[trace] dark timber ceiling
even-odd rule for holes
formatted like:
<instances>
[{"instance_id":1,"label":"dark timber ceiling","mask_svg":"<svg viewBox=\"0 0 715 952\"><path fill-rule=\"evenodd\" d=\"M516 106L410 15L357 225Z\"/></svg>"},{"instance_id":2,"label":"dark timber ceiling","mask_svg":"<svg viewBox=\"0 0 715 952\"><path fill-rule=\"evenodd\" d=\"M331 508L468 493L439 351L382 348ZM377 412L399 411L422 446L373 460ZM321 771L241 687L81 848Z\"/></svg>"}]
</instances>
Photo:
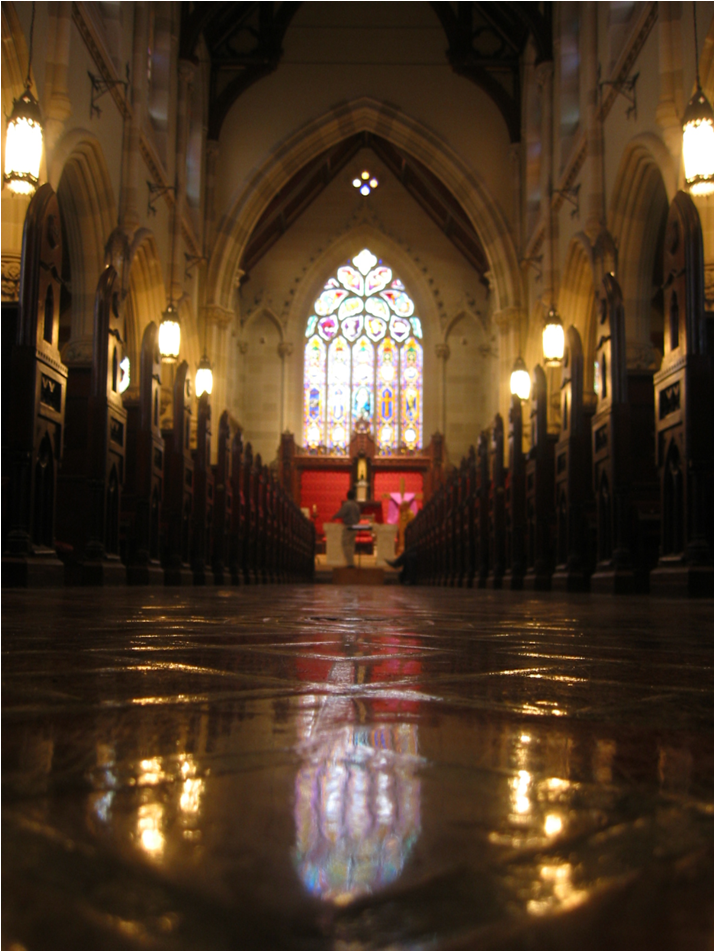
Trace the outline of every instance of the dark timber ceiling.
<instances>
[{"instance_id":1,"label":"dark timber ceiling","mask_svg":"<svg viewBox=\"0 0 715 952\"><path fill-rule=\"evenodd\" d=\"M551 3L519 2L437 2L430 3L447 37L445 55L455 72L480 86L498 106L509 130L511 142L520 139L520 59L529 36L534 36L538 61L551 59ZM218 139L224 119L236 99L252 84L273 72L281 63L283 38L301 3L259 2L183 2L180 53L183 58L194 58L200 37L204 37L211 61L209 138Z\"/></svg>"},{"instance_id":2,"label":"dark timber ceiling","mask_svg":"<svg viewBox=\"0 0 715 952\"><path fill-rule=\"evenodd\" d=\"M302 167L274 197L254 229L244 253L241 267L247 274L305 210L361 149L368 147L374 152L482 277L488 268L487 260L476 232L462 206L438 178L419 161L401 151L385 139L368 131L347 138Z\"/></svg>"}]
</instances>

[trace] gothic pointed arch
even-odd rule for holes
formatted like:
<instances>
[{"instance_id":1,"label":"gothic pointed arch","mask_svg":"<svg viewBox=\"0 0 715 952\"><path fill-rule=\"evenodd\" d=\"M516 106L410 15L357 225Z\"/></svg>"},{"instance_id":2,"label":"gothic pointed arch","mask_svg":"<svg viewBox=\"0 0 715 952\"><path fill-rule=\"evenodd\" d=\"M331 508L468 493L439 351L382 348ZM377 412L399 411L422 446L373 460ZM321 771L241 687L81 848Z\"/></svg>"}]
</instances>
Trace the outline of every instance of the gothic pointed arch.
<instances>
[{"instance_id":1,"label":"gothic pointed arch","mask_svg":"<svg viewBox=\"0 0 715 952\"><path fill-rule=\"evenodd\" d=\"M362 98L337 107L319 119L309 123L277 145L269 156L246 182L219 224L209 271L209 291L215 305L232 311L236 274L240 270L244 252L256 225L274 197L298 170L337 143L348 137L364 131L373 132L415 158L443 183L461 205L480 238L487 259L495 293L495 310L518 305L522 298L522 279L515 248L506 217L480 175L421 123L406 116L393 106L368 98Z\"/></svg>"}]
</instances>

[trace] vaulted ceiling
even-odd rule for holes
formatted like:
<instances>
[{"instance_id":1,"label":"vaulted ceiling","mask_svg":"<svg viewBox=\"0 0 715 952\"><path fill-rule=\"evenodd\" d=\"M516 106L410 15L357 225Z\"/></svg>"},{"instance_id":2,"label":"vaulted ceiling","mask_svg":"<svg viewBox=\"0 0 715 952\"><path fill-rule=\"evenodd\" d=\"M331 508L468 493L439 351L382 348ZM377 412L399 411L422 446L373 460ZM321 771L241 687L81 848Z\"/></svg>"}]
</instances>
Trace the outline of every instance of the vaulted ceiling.
<instances>
[{"instance_id":1,"label":"vaulted ceiling","mask_svg":"<svg viewBox=\"0 0 715 952\"><path fill-rule=\"evenodd\" d=\"M488 268L487 259L478 236L467 214L452 193L427 167L380 136L367 132L348 137L301 168L275 196L264 212L253 231L243 255L241 267L247 274L361 149L370 148L395 176L410 194L486 282L484 275Z\"/></svg>"},{"instance_id":2,"label":"vaulted ceiling","mask_svg":"<svg viewBox=\"0 0 715 952\"><path fill-rule=\"evenodd\" d=\"M518 2L435 2L430 4L444 31L447 45L445 55L455 72L478 85L493 99L505 120L512 142L520 139L520 60L529 36L533 36L538 61L551 58L551 3ZM287 29L301 4L296 2L204 2L182 4L180 55L184 58L194 58L199 39L203 35L211 60L209 138L218 139L224 119L235 101L246 89L278 68L283 54L282 46Z\"/></svg>"}]
</instances>

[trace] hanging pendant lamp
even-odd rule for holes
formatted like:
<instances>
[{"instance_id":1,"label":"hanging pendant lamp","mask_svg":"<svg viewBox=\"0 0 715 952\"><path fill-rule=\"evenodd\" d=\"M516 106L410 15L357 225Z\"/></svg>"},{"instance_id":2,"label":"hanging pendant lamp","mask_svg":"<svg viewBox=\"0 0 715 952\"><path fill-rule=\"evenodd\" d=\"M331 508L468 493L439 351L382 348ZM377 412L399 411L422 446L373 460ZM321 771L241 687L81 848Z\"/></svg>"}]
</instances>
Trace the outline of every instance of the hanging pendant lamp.
<instances>
[{"instance_id":1,"label":"hanging pendant lamp","mask_svg":"<svg viewBox=\"0 0 715 952\"><path fill-rule=\"evenodd\" d=\"M35 6L33 2L30 35L28 67L25 89L21 96L13 102L13 108L8 121L6 134L4 183L15 195L32 195L38 187L43 145L43 130L39 105L31 90L31 75Z\"/></svg>"}]
</instances>

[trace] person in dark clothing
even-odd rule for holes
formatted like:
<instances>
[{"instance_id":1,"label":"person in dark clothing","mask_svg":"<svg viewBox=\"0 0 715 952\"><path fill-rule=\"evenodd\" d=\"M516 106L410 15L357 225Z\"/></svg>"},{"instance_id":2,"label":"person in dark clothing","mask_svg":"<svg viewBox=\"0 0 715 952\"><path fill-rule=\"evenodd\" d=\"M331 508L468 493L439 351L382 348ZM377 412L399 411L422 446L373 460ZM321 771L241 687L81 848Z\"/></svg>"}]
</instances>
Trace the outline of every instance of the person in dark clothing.
<instances>
[{"instance_id":1,"label":"person in dark clothing","mask_svg":"<svg viewBox=\"0 0 715 952\"><path fill-rule=\"evenodd\" d=\"M413 585L417 585L417 573L418 559L417 552L412 548L406 548L399 557L394 560L386 560L388 565L394 568L401 568L400 579L400 584Z\"/></svg>"},{"instance_id":2,"label":"person in dark clothing","mask_svg":"<svg viewBox=\"0 0 715 952\"><path fill-rule=\"evenodd\" d=\"M356 500L356 493L354 489L350 489L347 494L347 499L342 504L338 512L330 519L340 519L343 523L343 529L341 541L344 557L348 566L354 566L356 535L356 530L361 517L361 509Z\"/></svg>"}]
</instances>

